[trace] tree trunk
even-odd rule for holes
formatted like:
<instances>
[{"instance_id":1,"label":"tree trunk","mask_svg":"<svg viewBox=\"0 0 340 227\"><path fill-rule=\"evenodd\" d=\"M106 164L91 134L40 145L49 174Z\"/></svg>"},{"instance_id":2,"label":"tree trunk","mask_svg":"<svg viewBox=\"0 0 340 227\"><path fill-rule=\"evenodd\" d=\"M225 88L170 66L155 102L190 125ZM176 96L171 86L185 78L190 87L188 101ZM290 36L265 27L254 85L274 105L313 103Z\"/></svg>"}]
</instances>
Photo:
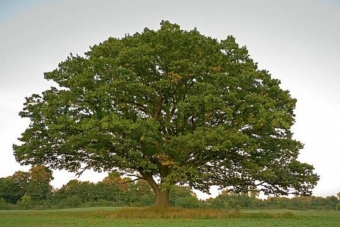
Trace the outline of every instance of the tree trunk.
<instances>
[{"instance_id":1,"label":"tree trunk","mask_svg":"<svg viewBox=\"0 0 340 227\"><path fill-rule=\"evenodd\" d=\"M158 189L155 192L155 206L158 208L165 208L169 207L169 189L164 190Z\"/></svg>"},{"instance_id":2,"label":"tree trunk","mask_svg":"<svg viewBox=\"0 0 340 227\"><path fill-rule=\"evenodd\" d=\"M160 208L164 208L169 207L169 195L170 189L164 189L162 190L160 185L157 184L153 178L152 175L146 173L142 171L140 171L140 173L149 184L154 192L155 196L155 207Z\"/></svg>"}]
</instances>

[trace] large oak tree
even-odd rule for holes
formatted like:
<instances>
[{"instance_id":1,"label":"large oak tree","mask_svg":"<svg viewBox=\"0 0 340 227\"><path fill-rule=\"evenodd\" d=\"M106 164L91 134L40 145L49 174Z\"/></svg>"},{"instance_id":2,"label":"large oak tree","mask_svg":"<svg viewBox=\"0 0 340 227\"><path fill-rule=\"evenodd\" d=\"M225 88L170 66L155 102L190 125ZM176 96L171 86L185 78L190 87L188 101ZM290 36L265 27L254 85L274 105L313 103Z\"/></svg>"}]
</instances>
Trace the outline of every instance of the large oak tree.
<instances>
[{"instance_id":1,"label":"large oak tree","mask_svg":"<svg viewBox=\"0 0 340 227\"><path fill-rule=\"evenodd\" d=\"M27 98L20 116L29 119L31 123L19 139L21 143L13 146L16 159L20 164L47 165L54 169L64 169L80 173L86 169L92 169L96 171L108 171L117 170L143 178L149 183L155 194L155 202L157 206L167 206L169 202L169 191L173 185L180 183L205 192L213 185L217 185L240 192L255 189L270 193L285 195L290 193L301 194L310 194L319 177L313 172L313 166L297 161L299 151L304 146L292 137L291 127L294 122L294 110L296 101L287 91L280 88L280 81L272 78L267 71L258 69L257 64L250 58L246 47L240 47L232 36L220 41L200 34L196 29L189 31L181 30L178 25L163 20L160 29L156 31L145 28L143 32L121 38L111 38L93 47L84 56L72 55L58 65L54 71L45 73L45 79L54 81L58 86Z\"/></svg>"}]
</instances>

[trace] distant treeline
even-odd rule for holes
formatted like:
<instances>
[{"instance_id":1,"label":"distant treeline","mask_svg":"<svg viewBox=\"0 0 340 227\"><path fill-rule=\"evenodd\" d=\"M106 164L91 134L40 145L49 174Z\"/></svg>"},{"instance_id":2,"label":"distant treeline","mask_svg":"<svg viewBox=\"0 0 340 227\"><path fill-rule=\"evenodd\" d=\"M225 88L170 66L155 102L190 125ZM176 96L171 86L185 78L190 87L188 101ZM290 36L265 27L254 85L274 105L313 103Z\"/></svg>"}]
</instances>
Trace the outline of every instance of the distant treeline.
<instances>
[{"instance_id":1,"label":"distant treeline","mask_svg":"<svg viewBox=\"0 0 340 227\"><path fill-rule=\"evenodd\" d=\"M0 178L0 209L40 209L63 208L95 206L135 207L152 206L154 202L154 194L146 181L140 179L136 180L129 178L121 178L120 174L116 172L109 173L108 176L98 183L94 183L87 181L72 180L58 189L54 189L50 184L52 178L52 172L47 168L43 166L34 166L28 172L18 171L11 176ZM323 197L296 197L292 198L278 197L270 197L264 200L258 199L254 193L246 194L236 194L231 192L223 191L219 196L205 200L200 200L187 186L175 186L170 193L170 205L179 207L190 208L208 208L231 209L294 209L305 210L312 209L331 210L340 209L340 202L339 198L335 196Z\"/></svg>"}]
</instances>

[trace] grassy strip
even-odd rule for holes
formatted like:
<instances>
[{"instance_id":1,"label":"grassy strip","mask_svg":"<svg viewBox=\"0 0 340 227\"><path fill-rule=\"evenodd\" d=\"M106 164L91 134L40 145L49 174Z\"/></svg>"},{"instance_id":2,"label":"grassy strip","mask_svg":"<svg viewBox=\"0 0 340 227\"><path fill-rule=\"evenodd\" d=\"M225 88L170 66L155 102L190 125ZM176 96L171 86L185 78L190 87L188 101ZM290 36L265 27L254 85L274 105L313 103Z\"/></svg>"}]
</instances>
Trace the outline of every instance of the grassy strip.
<instances>
[{"instance_id":1,"label":"grassy strip","mask_svg":"<svg viewBox=\"0 0 340 227\"><path fill-rule=\"evenodd\" d=\"M271 211L266 212L262 211L245 212L236 210L210 209L188 209L173 207L165 209L157 209L153 207L135 208L124 208L102 207L93 207L89 208L60 209L52 210L0 210L0 218L5 216L10 217L10 216L25 217L43 216L48 217L48 216L68 218L68 217L81 218L97 218L120 219L218 219L241 218L300 218L300 215L297 215L289 211L279 211L275 212Z\"/></svg>"},{"instance_id":2,"label":"grassy strip","mask_svg":"<svg viewBox=\"0 0 340 227\"><path fill-rule=\"evenodd\" d=\"M192 209L176 208L158 209L151 207L145 208L126 208L118 209L113 211L105 210L98 210L95 215L97 217L107 218L124 219L153 219L157 218L162 219L207 219L246 218L300 218L293 213L285 211L285 212L276 213L270 212L271 213L263 212L250 212L250 213L239 211L231 211L219 209Z\"/></svg>"}]
</instances>

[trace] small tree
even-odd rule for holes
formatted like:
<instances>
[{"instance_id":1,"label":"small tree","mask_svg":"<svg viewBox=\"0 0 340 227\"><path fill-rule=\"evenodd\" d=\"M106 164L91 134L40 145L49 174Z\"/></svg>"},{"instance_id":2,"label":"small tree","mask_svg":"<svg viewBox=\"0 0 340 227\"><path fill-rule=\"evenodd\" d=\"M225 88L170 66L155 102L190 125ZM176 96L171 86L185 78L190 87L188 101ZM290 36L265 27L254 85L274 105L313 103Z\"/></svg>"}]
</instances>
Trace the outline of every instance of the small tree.
<instances>
[{"instance_id":1,"label":"small tree","mask_svg":"<svg viewBox=\"0 0 340 227\"><path fill-rule=\"evenodd\" d=\"M336 206L336 210L340 210L340 204L339 202Z\"/></svg>"},{"instance_id":2,"label":"small tree","mask_svg":"<svg viewBox=\"0 0 340 227\"><path fill-rule=\"evenodd\" d=\"M26 210L30 208L31 208L32 202L31 198L30 196L25 194L20 200L21 201L18 201L17 205L22 209Z\"/></svg>"},{"instance_id":3,"label":"small tree","mask_svg":"<svg viewBox=\"0 0 340 227\"><path fill-rule=\"evenodd\" d=\"M66 169L81 174L84 170L107 171L117 170L146 179L155 194L155 205L163 207L169 205L169 191L175 183L187 184L192 188L207 192L213 185L245 192L250 188L257 187L266 193L281 194L310 194L319 178L313 171L313 166L298 161L297 157L303 145L292 138L291 127L294 122L294 111L296 100L291 97L289 92L281 89L279 80L273 79L267 71L258 69L245 47L239 47L232 35L220 41L200 34L197 30L183 31L178 25L163 21L159 30L155 31L146 28L143 32L121 38L110 38L101 44L93 46L83 57L71 55L52 72L45 73L45 79L54 81L58 86L27 98L20 116L31 120L31 124L20 137L21 144L13 146L16 159L19 163L37 165L44 164L56 169Z\"/></svg>"}]
</instances>

